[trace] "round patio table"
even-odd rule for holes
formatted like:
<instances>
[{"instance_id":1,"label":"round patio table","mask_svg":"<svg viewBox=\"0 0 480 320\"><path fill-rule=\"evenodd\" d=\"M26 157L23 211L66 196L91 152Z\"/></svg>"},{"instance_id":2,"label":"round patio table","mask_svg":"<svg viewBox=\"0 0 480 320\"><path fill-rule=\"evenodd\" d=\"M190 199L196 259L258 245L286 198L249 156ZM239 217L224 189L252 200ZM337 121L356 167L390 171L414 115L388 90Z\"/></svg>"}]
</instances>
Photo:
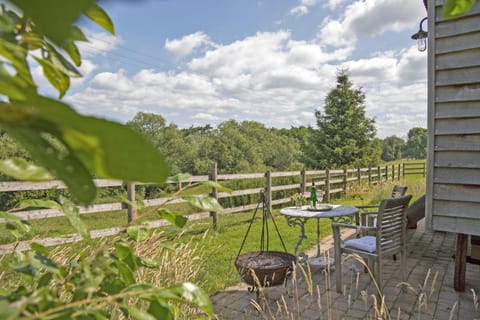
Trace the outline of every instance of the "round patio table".
<instances>
[{"instance_id":1,"label":"round patio table","mask_svg":"<svg viewBox=\"0 0 480 320\"><path fill-rule=\"evenodd\" d=\"M309 206L293 207L287 207L280 210L280 213L286 217L287 224L292 227L299 226L301 233L295 246L294 251L294 255L297 256L297 251L304 238L307 238L305 234L305 224L308 219L317 219L317 253L316 257L310 258L309 263L313 266L318 266L319 268L323 268L328 265L333 265L334 261L334 258L329 258L328 264L321 255L320 244L320 219L324 218L328 218L332 221L350 223L354 222L358 224L358 214L359 210L356 207L350 206L323 204L319 204L316 209Z\"/></svg>"}]
</instances>

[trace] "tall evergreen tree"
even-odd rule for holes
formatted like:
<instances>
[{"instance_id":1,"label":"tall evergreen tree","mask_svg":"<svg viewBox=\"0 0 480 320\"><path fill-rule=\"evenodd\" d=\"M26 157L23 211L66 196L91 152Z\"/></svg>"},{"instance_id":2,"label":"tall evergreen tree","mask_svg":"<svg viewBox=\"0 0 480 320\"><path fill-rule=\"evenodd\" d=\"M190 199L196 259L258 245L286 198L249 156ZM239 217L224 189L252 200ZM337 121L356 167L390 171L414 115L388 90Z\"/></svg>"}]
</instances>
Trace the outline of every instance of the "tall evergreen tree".
<instances>
[{"instance_id":1,"label":"tall evergreen tree","mask_svg":"<svg viewBox=\"0 0 480 320\"><path fill-rule=\"evenodd\" d=\"M311 143L312 147L309 157L309 165L315 168L338 168L349 165L364 166L377 163L381 150L379 144L374 142L376 131L374 124L374 120L365 116L365 95L361 89L354 88L345 70L340 70L337 75L337 84L335 88L330 91L325 100L324 111L316 110L315 114L318 129L313 136Z\"/></svg>"}]
</instances>

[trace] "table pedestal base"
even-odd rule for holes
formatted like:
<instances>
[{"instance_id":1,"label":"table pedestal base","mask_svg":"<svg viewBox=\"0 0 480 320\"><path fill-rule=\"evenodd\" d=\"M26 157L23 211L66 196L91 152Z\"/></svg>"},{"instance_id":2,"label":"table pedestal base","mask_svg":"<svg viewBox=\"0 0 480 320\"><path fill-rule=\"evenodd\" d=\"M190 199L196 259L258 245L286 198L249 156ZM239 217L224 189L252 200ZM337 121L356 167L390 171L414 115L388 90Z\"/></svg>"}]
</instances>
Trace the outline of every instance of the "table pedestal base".
<instances>
[{"instance_id":1,"label":"table pedestal base","mask_svg":"<svg viewBox=\"0 0 480 320\"><path fill-rule=\"evenodd\" d=\"M330 258L323 257L319 256L321 257L312 257L308 259L308 262L310 266L311 271L316 271L323 270L328 268L329 272L334 270L334 264L335 262L333 258L329 257Z\"/></svg>"}]
</instances>

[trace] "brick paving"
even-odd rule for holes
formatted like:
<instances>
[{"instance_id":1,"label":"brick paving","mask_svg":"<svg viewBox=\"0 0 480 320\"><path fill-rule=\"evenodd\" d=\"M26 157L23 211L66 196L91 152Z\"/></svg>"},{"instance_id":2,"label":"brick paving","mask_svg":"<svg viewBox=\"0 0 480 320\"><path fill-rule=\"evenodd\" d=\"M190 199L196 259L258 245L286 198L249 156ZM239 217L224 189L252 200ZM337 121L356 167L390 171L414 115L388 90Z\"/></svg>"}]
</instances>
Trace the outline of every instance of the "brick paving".
<instances>
[{"instance_id":1,"label":"brick paving","mask_svg":"<svg viewBox=\"0 0 480 320\"><path fill-rule=\"evenodd\" d=\"M384 294L385 308L375 307L375 291L371 280L361 264L353 259L346 259L342 269L344 276L344 289L342 294L336 294L334 271L313 271L311 285L304 277L298 267L293 279L284 286L264 288L257 299L256 294L248 292L248 286L242 283L236 286L215 294L211 297L218 319L324 319L328 320L347 319L398 319L402 320L433 319L437 320L450 319L480 319L480 310L476 293L480 294L480 265L467 264L466 292L456 292L453 287L455 243L456 239L455 234L425 230L423 222L414 230L408 230L407 284L401 285L402 280L399 271L400 260L385 259L382 269L383 273L382 290ZM328 237L322 240L322 248L332 248L332 238Z\"/></svg>"}]
</instances>

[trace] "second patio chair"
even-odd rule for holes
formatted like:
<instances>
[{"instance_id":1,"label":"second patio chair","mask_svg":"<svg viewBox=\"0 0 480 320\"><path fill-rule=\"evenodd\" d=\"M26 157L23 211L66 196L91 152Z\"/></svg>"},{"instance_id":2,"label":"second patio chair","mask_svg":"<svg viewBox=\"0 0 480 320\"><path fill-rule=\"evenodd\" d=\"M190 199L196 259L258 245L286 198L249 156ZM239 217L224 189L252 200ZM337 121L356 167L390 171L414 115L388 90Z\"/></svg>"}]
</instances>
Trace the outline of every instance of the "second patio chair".
<instances>
[{"instance_id":1,"label":"second patio chair","mask_svg":"<svg viewBox=\"0 0 480 320\"><path fill-rule=\"evenodd\" d=\"M374 225L377 213L378 213L379 205L366 205L364 206L356 206L359 210L359 214L362 225L368 225L372 226ZM407 186L398 185L394 185L393 189L392 190L391 198L396 198L401 197L405 195L408 188Z\"/></svg>"},{"instance_id":2,"label":"second patio chair","mask_svg":"<svg viewBox=\"0 0 480 320\"><path fill-rule=\"evenodd\" d=\"M380 205L377 217L377 222L376 226L360 226L351 224L337 223L332 223L334 243L336 285L337 292L342 293L342 254L356 254L367 260L370 268L373 268L373 273L379 288L381 288L381 273L382 257L400 252L401 258L401 267L402 279L405 280L406 266L406 210L411 199L411 195L401 197L383 200ZM343 242L341 238L341 228L350 228L355 229L364 236L347 240Z\"/></svg>"}]
</instances>

